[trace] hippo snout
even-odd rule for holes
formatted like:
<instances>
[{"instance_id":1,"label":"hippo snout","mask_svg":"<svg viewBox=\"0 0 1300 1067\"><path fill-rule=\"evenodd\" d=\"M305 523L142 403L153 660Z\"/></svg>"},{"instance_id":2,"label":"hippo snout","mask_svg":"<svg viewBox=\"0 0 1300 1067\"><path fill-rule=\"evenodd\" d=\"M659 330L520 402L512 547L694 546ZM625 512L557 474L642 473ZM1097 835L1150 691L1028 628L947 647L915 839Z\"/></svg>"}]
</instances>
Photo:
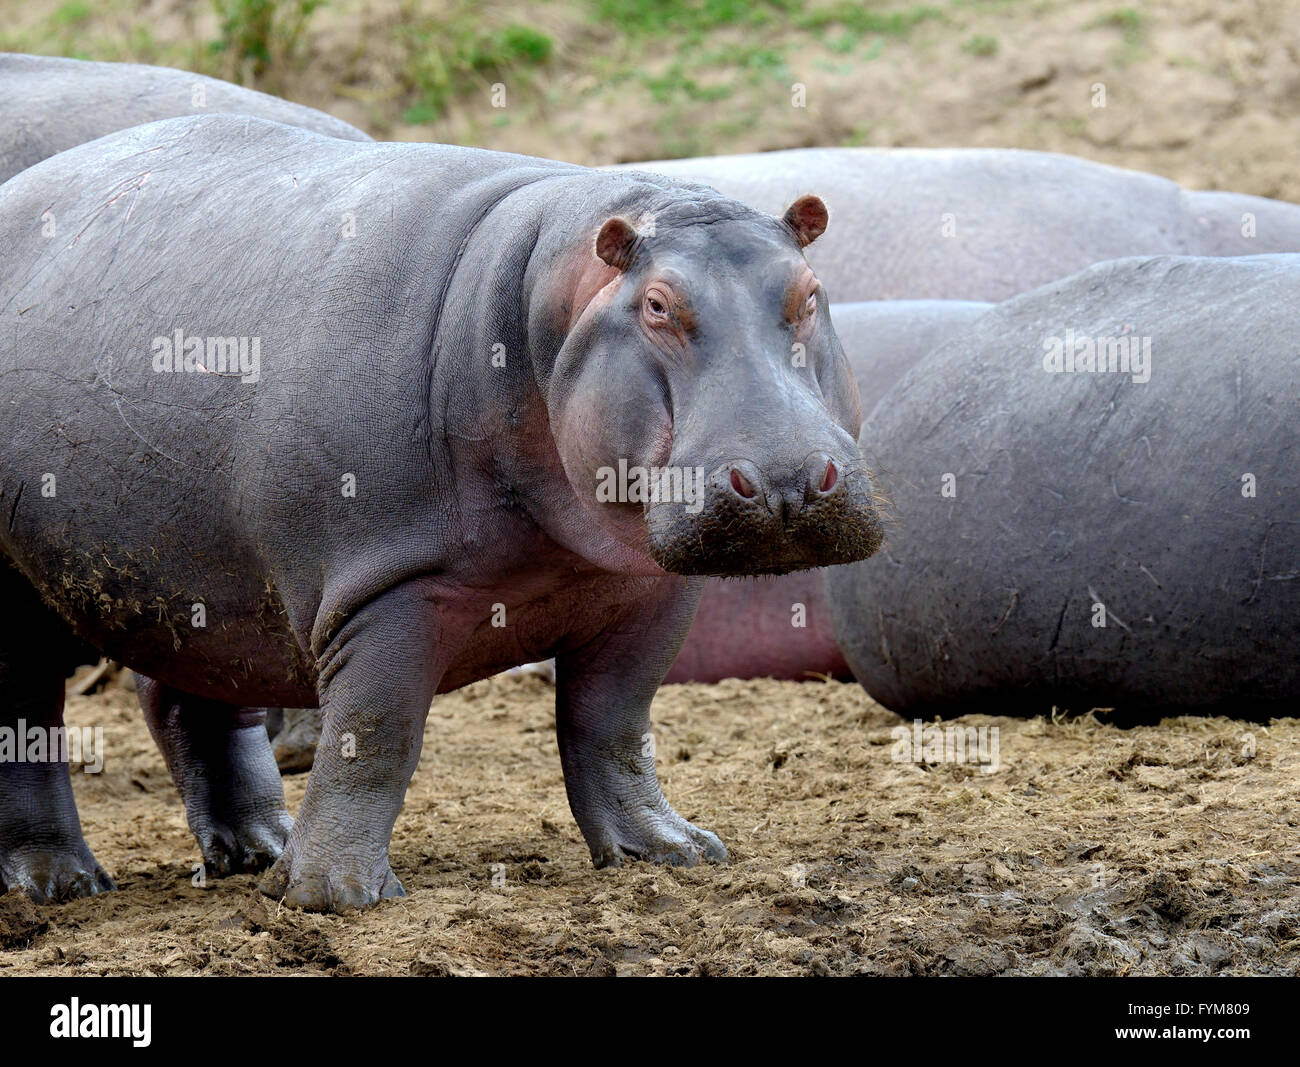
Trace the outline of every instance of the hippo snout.
<instances>
[{"instance_id":1,"label":"hippo snout","mask_svg":"<svg viewBox=\"0 0 1300 1067\"><path fill-rule=\"evenodd\" d=\"M666 502L651 506L646 515L655 562L671 573L728 576L771 574L851 562L869 557L881 546L882 528L871 477L859 457L837 456L817 450L795 464L761 464L737 457L714 467L705 478L700 501L693 507Z\"/></svg>"}]
</instances>

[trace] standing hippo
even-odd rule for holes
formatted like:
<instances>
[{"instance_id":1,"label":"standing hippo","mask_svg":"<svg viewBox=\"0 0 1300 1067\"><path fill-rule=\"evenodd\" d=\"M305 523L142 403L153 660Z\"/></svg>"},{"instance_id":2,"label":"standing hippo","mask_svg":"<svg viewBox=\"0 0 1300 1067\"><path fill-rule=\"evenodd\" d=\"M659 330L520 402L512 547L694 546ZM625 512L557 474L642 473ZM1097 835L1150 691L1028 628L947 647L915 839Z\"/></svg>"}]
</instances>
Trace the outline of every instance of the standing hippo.
<instances>
[{"instance_id":1,"label":"standing hippo","mask_svg":"<svg viewBox=\"0 0 1300 1067\"><path fill-rule=\"evenodd\" d=\"M876 700L907 717L984 711L1006 714L1103 707L1141 714L1210 710L1252 717L1294 713L1300 674L1300 255L1226 258L1153 257L1102 264L1002 304L919 362L866 419L862 432L898 518L877 561L828 571L827 588L836 637L855 675Z\"/></svg>"},{"instance_id":2,"label":"standing hippo","mask_svg":"<svg viewBox=\"0 0 1300 1067\"><path fill-rule=\"evenodd\" d=\"M371 140L363 131L320 111L209 77L175 69L133 64L95 62L0 52L0 182L58 152L129 127L160 119L196 114L230 113L255 116L355 142Z\"/></svg>"},{"instance_id":3,"label":"standing hippo","mask_svg":"<svg viewBox=\"0 0 1300 1067\"><path fill-rule=\"evenodd\" d=\"M999 301L1098 262L1133 255L1168 253L1225 256L1300 250L1300 206L1241 194L1189 191L1166 179L1059 154L1005 149L914 149L811 148L776 152L630 164L634 168L705 183L762 211L774 211L815 185L830 205L836 225L808 258L834 301L929 298Z\"/></svg>"},{"instance_id":4,"label":"standing hippo","mask_svg":"<svg viewBox=\"0 0 1300 1067\"><path fill-rule=\"evenodd\" d=\"M775 578L708 580L692 627L666 682L713 682L729 677L765 677L803 681L820 676L845 679L853 677L835 640L824 592L823 571L806 570ZM864 413L870 413L882 396L919 360L960 332L993 305L977 301L873 301L831 306L831 318L854 373Z\"/></svg>"},{"instance_id":5,"label":"standing hippo","mask_svg":"<svg viewBox=\"0 0 1300 1067\"><path fill-rule=\"evenodd\" d=\"M659 789L648 735L650 702L686 634L705 575L775 573L867 558L881 541L872 483L855 440L862 416L856 386L802 249L826 229L825 205L804 195L776 219L692 184L450 146L354 143L247 117L210 116L149 123L55 155L0 186L0 231L8 235L0 296L0 409L12 413L0 442L0 596L0 715L38 727L60 725L64 668L89 644L156 681L141 696L209 865L216 873L274 862L262 890L310 910L347 910L404 892L388 862L388 840L419 755L430 698L522 662L556 656L557 733L570 806L599 867L633 858L682 864L727 857L719 838L678 816ZM0 875L43 900L109 886L83 840L65 763L0 763ZM325 727L299 816L288 833L281 786L256 705L320 705Z\"/></svg>"}]
</instances>

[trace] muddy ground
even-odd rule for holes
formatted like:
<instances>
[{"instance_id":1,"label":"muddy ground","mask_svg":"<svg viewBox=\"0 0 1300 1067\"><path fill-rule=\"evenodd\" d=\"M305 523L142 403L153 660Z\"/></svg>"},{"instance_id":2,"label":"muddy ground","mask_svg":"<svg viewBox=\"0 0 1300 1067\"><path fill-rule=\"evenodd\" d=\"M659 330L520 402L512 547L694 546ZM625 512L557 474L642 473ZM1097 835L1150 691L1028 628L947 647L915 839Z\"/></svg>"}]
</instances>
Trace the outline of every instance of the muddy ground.
<instances>
[{"instance_id":1,"label":"muddy ground","mask_svg":"<svg viewBox=\"0 0 1300 1067\"><path fill-rule=\"evenodd\" d=\"M173 787L129 693L118 687L70 702L69 723L104 726L106 761L101 775L73 774L86 837L120 887L116 894L38 909L16 893L0 899L0 974L655 974L1103 975L1300 973L1300 861L1297 856L1300 719L1253 726L1222 719L1173 718L1157 726L1121 729L1092 717L1022 720L971 717L956 724L999 728L999 769L993 774L967 764L896 762L894 729L902 722L849 684L761 682L665 687L654 708L660 772L667 794L683 815L720 833L733 855L729 867L594 869L567 808L553 728L552 691L538 679L501 678L438 699L427 722L424 753L393 838L392 862L410 895L356 916L319 916L281 908L257 892L253 875L191 885L197 855ZM306 777L285 779L290 810L301 802Z\"/></svg>"}]
</instances>

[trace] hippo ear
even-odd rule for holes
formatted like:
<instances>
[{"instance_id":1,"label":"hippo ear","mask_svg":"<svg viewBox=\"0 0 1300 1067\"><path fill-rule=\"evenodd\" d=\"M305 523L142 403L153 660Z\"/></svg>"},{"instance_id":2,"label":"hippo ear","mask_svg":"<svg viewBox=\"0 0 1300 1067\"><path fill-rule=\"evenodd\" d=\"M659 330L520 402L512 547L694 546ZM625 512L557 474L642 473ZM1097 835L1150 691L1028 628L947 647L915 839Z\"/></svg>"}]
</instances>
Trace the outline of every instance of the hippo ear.
<instances>
[{"instance_id":1,"label":"hippo ear","mask_svg":"<svg viewBox=\"0 0 1300 1067\"><path fill-rule=\"evenodd\" d=\"M621 271L626 271L631 262L631 255L633 247L638 238L638 233L631 223L620 217L610 217L602 226L596 238L595 253L601 260Z\"/></svg>"},{"instance_id":2,"label":"hippo ear","mask_svg":"<svg viewBox=\"0 0 1300 1067\"><path fill-rule=\"evenodd\" d=\"M828 209L822 200L814 195L806 195L795 201L788 209L783 218L784 223L793 231L801 248L810 244L826 230L829 219Z\"/></svg>"}]
</instances>

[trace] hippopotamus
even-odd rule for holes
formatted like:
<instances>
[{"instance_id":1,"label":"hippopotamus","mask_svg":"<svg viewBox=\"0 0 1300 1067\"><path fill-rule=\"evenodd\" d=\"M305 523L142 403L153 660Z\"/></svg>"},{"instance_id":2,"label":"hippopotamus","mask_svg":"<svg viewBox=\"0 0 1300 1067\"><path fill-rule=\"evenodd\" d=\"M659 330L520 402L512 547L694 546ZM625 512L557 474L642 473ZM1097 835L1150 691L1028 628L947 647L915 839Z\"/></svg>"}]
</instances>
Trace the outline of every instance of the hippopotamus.
<instances>
[{"instance_id":1,"label":"hippopotamus","mask_svg":"<svg viewBox=\"0 0 1300 1067\"><path fill-rule=\"evenodd\" d=\"M324 112L206 76L175 69L145 65L100 62L0 52L0 99L5 103L0 129L0 182L58 152L116 131L155 120L194 114L233 113L260 117L347 140L369 141L368 134Z\"/></svg>"},{"instance_id":2,"label":"hippopotamus","mask_svg":"<svg viewBox=\"0 0 1300 1067\"><path fill-rule=\"evenodd\" d=\"M774 211L815 185L835 216L835 227L808 257L833 302L922 298L1000 301L1101 261L1136 255L1166 253L1225 256L1300 251L1300 205L1234 193L1189 191L1166 179L1060 154L1008 149L807 148L784 151L628 164L624 166L702 182L763 211Z\"/></svg>"},{"instance_id":3,"label":"hippopotamus","mask_svg":"<svg viewBox=\"0 0 1300 1067\"><path fill-rule=\"evenodd\" d=\"M368 134L324 112L209 77L169 68L134 64L94 62L42 56L0 53L0 98L7 104L0 126L0 182L55 153L122 129L160 119L196 113L232 113L256 116L347 140L371 141ZM287 726L282 709L260 709L265 714L278 766L287 774L309 769L319 734L319 714L310 709L287 709Z\"/></svg>"},{"instance_id":4,"label":"hippopotamus","mask_svg":"<svg viewBox=\"0 0 1300 1067\"><path fill-rule=\"evenodd\" d=\"M0 690L4 722L58 729L65 669L91 645L153 681L140 694L210 872L266 868L261 890L303 909L345 911L404 894L388 859L388 840L418 759L431 698L514 665L554 656L558 745L570 807L596 863L725 861L723 842L675 812L657 784L648 708L688 629L705 575L775 574L867 558L881 543L874 485L856 440L862 407L805 248L827 228L826 205L808 193L773 217L694 184L460 147L346 141L256 118L216 115L151 122L54 155L1 185L0 408L14 414L0 443ZM41 900L95 892L112 884L83 840L65 762L0 763L0 876ZM301 809L291 829L259 707L320 706L324 728Z\"/></svg>"},{"instance_id":5,"label":"hippopotamus","mask_svg":"<svg viewBox=\"0 0 1300 1067\"><path fill-rule=\"evenodd\" d=\"M809 253L809 260L832 299L833 314L850 357L874 344L868 332L858 341L848 335L840 302L926 299L996 302L1108 259L1164 252L1230 256L1273 251L1300 252L1300 206L1233 193L1188 191L1165 179L1058 154L1019 150L816 148L620 165L702 182L767 212L815 184L835 215L835 227ZM668 681L715 681L724 677L848 677L847 664L834 642L818 576L803 572L784 578L754 582L708 581L694 626ZM913 362L928 352L925 323L918 320L916 342L909 341L907 317L894 321L900 343L885 339L870 364L880 369L889 358ZM860 389L867 384L855 361Z\"/></svg>"},{"instance_id":6,"label":"hippopotamus","mask_svg":"<svg viewBox=\"0 0 1300 1067\"><path fill-rule=\"evenodd\" d=\"M806 570L775 578L709 579L689 635L667 677L668 682L713 682L730 677L769 677L786 680L809 680L820 676L844 680L853 678L834 637L824 593L823 570ZM864 413L869 413L897 381L927 354L956 335L993 305L981 302L908 300L832 304L831 318L854 373Z\"/></svg>"},{"instance_id":7,"label":"hippopotamus","mask_svg":"<svg viewBox=\"0 0 1300 1067\"><path fill-rule=\"evenodd\" d=\"M1300 681L1300 410L1300 356L1300 255L1229 258L1158 256L1107 262L998 305L919 361L864 421L863 442L897 518L876 561L829 569L826 583L835 637L857 679L878 702L907 717L984 711L1013 715L1105 707L1138 718L1203 710L1252 718L1293 714Z\"/></svg>"}]
</instances>

